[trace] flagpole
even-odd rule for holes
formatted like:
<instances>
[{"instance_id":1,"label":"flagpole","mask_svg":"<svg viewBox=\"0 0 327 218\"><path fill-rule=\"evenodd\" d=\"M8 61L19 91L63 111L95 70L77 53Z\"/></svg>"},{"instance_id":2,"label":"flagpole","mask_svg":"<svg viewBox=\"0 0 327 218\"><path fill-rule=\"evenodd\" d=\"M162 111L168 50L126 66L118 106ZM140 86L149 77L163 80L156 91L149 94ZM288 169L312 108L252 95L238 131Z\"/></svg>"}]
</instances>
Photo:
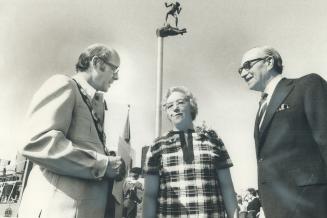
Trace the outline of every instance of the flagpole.
<instances>
[{"instance_id":1,"label":"flagpole","mask_svg":"<svg viewBox=\"0 0 327 218\"><path fill-rule=\"evenodd\" d=\"M123 134L124 138L124 140L128 143L130 143L131 136L130 127L129 115L130 111L130 104L128 104L127 118L126 121Z\"/></svg>"},{"instance_id":2,"label":"flagpole","mask_svg":"<svg viewBox=\"0 0 327 218\"><path fill-rule=\"evenodd\" d=\"M157 61L157 70L156 95L156 120L155 133L155 137L159 137L161 135L162 121L161 116L162 118L161 100L162 102L162 91L163 67L163 37L161 37L158 33L157 35L158 46Z\"/></svg>"}]
</instances>

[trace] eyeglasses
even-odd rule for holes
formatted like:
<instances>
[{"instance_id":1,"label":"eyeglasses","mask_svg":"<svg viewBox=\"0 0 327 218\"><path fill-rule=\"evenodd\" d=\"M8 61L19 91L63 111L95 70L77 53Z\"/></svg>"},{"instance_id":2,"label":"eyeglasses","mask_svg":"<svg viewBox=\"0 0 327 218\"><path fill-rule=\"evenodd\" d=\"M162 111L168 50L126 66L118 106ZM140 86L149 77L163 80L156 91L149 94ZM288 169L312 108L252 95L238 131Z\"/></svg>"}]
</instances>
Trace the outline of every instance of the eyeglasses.
<instances>
[{"instance_id":1,"label":"eyeglasses","mask_svg":"<svg viewBox=\"0 0 327 218\"><path fill-rule=\"evenodd\" d=\"M249 70L257 63L262 60L264 60L269 56L265 56L267 57L252 59L253 60L249 60L243 63L243 65L239 68L238 73L241 74L242 74L242 72L245 68L245 70Z\"/></svg>"},{"instance_id":2,"label":"eyeglasses","mask_svg":"<svg viewBox=\"0 0 327 218\"><path fill-rule=\"evenodd\" d=\"M174 107L174 105L181 107L184 107L186 105L187 101L187 99L179 99L173 102L170 102L163 105L163 107L167 110L172 110Z\"/></svg>"},{"instance_id":3,"label":"eyeglasses","mask_svg":"<svg viewBox=\"0 0 327 218\"><path fill-rule=\"evenodd\" d=\"M98 57L98 58L104 62L105 64L109 65L111 69L112 69L114 74L116 74L120 71L119 70L120 67L113 64L107 61L102 58Z\"/></svg>"}]
</instances>

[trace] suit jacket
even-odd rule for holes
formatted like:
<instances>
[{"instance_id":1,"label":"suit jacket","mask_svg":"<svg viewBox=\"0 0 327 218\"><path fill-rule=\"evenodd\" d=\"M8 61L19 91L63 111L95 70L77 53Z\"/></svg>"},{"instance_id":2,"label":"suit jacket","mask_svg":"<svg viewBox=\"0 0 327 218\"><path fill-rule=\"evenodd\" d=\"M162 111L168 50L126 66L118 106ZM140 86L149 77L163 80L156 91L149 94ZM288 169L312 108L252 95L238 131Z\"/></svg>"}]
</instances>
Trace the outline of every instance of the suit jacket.
<instances>
[{"instance_id":1,"label":"suit jacket","mask_svg":"<svg viewBox=\"0 0 327 218\"><path fill-rule=\"evenodd\" d=\"M267 218L287 218L291 217L304 218L320 218L327 217L327 145L327 86L326 81L316 74L311 74L298 79L284 79L279 82L273 94L269 104L263 121L259 131L257 119L254 133L258 166L258 185L260 194L261 202Z\"/></svg>"},{"instance_id":2,"label":"suit jacket","mask_svg":"<svg viewBox=\"0 0 327 218\"><path fill-rule=\"evenodd\" d=\"M63 75L55 75L45 82L34 96L28 113L22 145L21 153L36 164L33 168L30 174L27 186L24 192L19 213L19 217L63 217L67 218L72 217L86 217L91 218L103 217L106 205L108 186L108 180L103 179L108 163L108 158L104 153L104 147L99 137L89 109L83 100L76 84L71 78Z\"/></svg>"},{"instance_id":3,"label":"suit jacket","mask_svg":"<svg viewBox=\"0 0 327 218\"><path fill-rule=\"evenodd\" d=\"M247 206L247 211L255 211L255 216L258 212L259 213L261 205L259 198L256 197L252 199L253 200L249 202Z\"/></svg>"}]
</instances>

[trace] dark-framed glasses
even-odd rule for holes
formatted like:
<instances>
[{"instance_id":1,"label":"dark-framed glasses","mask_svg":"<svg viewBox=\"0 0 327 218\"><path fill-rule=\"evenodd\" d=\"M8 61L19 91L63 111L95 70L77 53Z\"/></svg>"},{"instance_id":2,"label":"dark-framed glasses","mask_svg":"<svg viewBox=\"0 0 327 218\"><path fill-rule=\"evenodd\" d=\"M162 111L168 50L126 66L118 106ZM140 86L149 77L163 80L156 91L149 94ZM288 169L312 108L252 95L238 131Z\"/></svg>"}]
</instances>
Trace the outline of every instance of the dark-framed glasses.
<instances>
[{"instance_id":1,"label":"dark-framed glasses","mask_svg":"<svg viewBox=\"0 0 327 218\"><path fill-rule=\"evenodd\" d=\"M109 62L102 58L98 57L98 58L104 62L105 64L109 65L115 75L116 74L120 71L119 70L120 66L117 66Z\"/></svg>"},{"instance_id":2,"label":"dark-framed glasses","mask_svg":"<svg viewBox=\"0 0 327 218\"><path fill-rule=\"evenodd\" d=\"M253 60L249 60L243 63L243 65L239 68L238 73L241 74L242 74L242 71L245 70L249 70L257 63L262 60L264 60L269 56L265 56L267 57L252 59Z\"/></svg>"}]
</instances>

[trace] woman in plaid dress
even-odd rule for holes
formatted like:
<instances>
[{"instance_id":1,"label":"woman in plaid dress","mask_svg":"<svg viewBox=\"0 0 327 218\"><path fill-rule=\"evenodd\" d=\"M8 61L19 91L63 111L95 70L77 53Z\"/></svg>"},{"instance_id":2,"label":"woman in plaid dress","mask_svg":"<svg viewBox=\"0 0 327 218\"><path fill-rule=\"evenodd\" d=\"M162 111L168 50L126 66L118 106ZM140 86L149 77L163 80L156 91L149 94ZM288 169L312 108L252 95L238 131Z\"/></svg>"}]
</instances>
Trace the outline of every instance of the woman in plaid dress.
<instances>
[{"instance_id":1,"label":"woman in plaid dress","mask_svg":"<svg viewBox=\"0 0 327 218\"><path fill-rule=\"evenodd\" d=\"M143 218L162 217L210 217L225 218L227 212L227 217L232 218L238 217L236 197L229 169L233 165L222 141L213 130L209 130L202 127L193 127L193 121L197 114L197 104L195 99L191 93L184 87L173 87L168 90L163 103L163 107L167 114L168 118L173 125L173 129L163 136L156 139L154 143L150 148L147 157L145 172L145 186L143 210Z\"/></svg>"}]
</instances>

